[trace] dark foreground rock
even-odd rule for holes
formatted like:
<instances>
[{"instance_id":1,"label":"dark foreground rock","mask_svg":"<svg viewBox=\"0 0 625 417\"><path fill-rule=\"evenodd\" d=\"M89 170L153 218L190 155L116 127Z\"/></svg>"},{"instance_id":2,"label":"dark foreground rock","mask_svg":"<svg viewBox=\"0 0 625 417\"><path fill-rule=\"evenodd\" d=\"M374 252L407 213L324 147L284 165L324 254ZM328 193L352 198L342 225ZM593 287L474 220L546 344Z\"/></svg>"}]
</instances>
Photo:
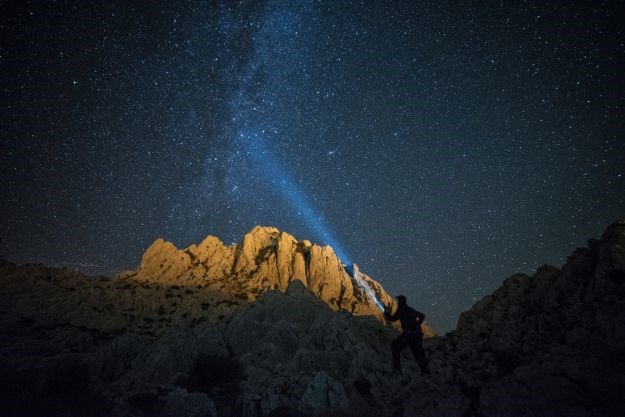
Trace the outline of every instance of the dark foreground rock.
<instances>
[{"instance_id":1,"label":"dark foreground rock","mask_svg":"<svg viewBox=\"0 0 625 417\"><path fill-rule=\"evenodd\" d=\"M460 317L457 329L444 339L445 346L452 346L462 374L466 376L463 382L473 394L473 405L480 416L497 416L504 415L527 416L543 415L584 416L621 415L625 407L625 220L610 225L599 240L589 239L588 247L576 249L568 258L562 269L543 265L532 277L519 274L505 280L503 286L482 300Z\"/></svg>"},{"instance_id":2,"label":"dark foreground rock","mask_svg":"<svg viewBox=\"0 0 625 417\"><path fill-rule=\"evenodd\" d=\"M247 300L219 291L219 285L201 286L196 278L190 285L129 279L88 278L70 271L2 263L0 269L0 402L5 416L397 416L621 416L625 406L625 221L612 224L600 238L573 252L562 269L543 265L533 276L516 274L504 281L503 286L461 315L456 331L424 342L433 375L422 376L407 350L403 358L403 375L391 375L389 345L398 332L373 317L355 316L328 303L300 280L290 280L286 288L268 289Z\"/></svg>"}]
</instances>

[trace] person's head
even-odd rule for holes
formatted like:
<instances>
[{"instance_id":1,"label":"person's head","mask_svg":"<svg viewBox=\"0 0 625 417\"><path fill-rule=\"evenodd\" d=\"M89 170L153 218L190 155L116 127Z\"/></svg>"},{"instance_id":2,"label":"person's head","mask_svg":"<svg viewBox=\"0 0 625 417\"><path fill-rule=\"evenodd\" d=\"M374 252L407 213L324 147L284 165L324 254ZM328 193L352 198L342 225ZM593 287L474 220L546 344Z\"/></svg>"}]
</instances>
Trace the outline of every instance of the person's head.
<instances>
[{"instance_id":1,"label":"person's head","mask_svg":"<svg viewBox=\"0 0 625 417\"><path fill-rule=\"evenodd\" d=\"M399 305L406 305L406 297L403 295L399 295L396 297L398 304Z\"/></svg>"}]
</instances>

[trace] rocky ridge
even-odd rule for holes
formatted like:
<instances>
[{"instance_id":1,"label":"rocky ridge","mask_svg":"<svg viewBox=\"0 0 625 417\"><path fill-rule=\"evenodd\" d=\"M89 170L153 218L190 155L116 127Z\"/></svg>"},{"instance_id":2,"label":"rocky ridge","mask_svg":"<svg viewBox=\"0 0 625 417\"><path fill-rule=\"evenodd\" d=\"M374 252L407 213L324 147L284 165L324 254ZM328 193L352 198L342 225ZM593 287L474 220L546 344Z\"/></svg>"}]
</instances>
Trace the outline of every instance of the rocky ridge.
<instances>
[{"instance_id":1,"label":"rocky ridge","mask_svg":"<svg viewBox=\"0 0 625 417\"><path fill-rule=\"evenodd\" d=\"M279 275L267 283L260 271L291 267L300 261L278 262L279 246L248 242L249 254L260 253L276 260L275 267L257 262L257 256L238 257L243 249L231 246L232 256L203 256L202 244L195 248L199 262L168 268L177 272L164 279L147 272L179 254L176 248L151 251L169 254L162 258L146 254L138 270L112 278L88 278L70 271L2 263L0 267L0 332L3 342L0 351L0 399L11 415L160 416L474 416L619 416L625 405L625 221L610 225L599 240L590 240L588 247L575 250L561 269L544 265L532 276L517 274L504 281L503 286L461 315L456 331L424 342L433 375L423 377L407 351L403 359L403 377L390 373L389 343L398 333L372 316L358 315L327 298L311 278L310 262L283 287ZM198 271L230 272L224 288ZM242 288L255 295L243 299L237 296ZM255 285L246 287L245 278L254 280ZM263 242L281 241L280 235Z\"/></svg>"},{"instance_id":2,"label":"rocky ridge","mask_svg":"<svg viewBox=\"0 0 625 417\"><path fill-rule=\"evenodd\" d=\"M146 251L137 270L124 272L116 277L121 281L155 283L160 285L197 286L232 296L245 301L253 301L265 291L274 290L284 292L292 281L300 281L312 293L336 311L343 310L354 315L371 315L384 322L382 312L348 272L330 246L319 246L307 240L298 241L291 235L272 227L257 226L245 235L241 244L225 245L216 237L208 236L198 245L194 244L184 249L178 249L171 243L158 238ZM377 282L365 274L359 274L382 304L393 306L395 302ZM433 328L423 324L424 333L429 337L434 335Z\"/></svg>"},{"instance_id":3,"label":"rocky ridge","mask_svg":"<svg viewBox=\"0 0 625 417\"><path fill-rule=\"evenodd\" d=\"M459 373L476 410L482 415L549 416L619 416L625 408L625 292L625 219L609 225L599 240L589 239L587 247L577 248L569 257L561 269L547 265L540 267L532 276L517 274L505 280L502 286L461 315L456 330L445 337L437 360L459 362Z\"/></svg>"}]
</instances>

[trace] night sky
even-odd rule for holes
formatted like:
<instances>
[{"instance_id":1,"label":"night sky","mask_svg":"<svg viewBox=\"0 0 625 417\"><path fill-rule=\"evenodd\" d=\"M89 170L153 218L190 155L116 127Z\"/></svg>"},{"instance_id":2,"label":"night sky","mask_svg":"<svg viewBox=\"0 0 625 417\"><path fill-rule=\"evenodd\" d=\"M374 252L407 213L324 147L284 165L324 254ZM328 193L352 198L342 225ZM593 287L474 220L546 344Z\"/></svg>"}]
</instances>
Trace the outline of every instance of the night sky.
<instances>
[{"instance_id":1,"label":"night sky","mask_svg":"<svg viewBox=\"0 0 625 417\"><path fill-rule=\"evenodd\" d=\"M621 1L449 2L439 0L404 2L199 2L15 1L0 4L2 85L0 255L17 263L34 262L77 269L92 274L109 274L138 265L142 252L159 236L182 248L211 234L228 244L237 241L256 224L275 226L299 238L332 245L346 261L355 262L392 294L404 293L441 333L454 328L459 314L515 272L531 273L544 262L560 266L570 252L625 213L625 6Z\"/></svg>"}]
</instances>

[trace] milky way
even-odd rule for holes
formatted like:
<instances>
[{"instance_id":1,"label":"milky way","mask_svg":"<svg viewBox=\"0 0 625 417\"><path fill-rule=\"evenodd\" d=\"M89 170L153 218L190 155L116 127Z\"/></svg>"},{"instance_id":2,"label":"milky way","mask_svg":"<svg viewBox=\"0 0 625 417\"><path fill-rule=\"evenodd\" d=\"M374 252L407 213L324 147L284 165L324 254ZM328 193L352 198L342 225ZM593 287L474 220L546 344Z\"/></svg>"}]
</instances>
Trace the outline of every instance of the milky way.
<instances>
[{"instance_id":1,"label":"milky way","mask_svg":"<svg viewBox=\"0 0 625 417\"><path fill-rule=\"evenodd\" d=\"M0 254L15 262L41 262L100 275L136 266L144 250L158 236L184 247L212 234L231 244L257 224L275 226L299 238L332 245L343 259L355 262L393 294L403 293L441 331L453 329L459 313L496 288L504 278L516 272L531 273L543 263L561 265L571 251L625 213L625 97L625 9L620 2L493 3L445 2L191 2L184 4L141 2L132 4L65 2L26 2L2 3L2 114Z\"/></svg>"}]
</instances>

